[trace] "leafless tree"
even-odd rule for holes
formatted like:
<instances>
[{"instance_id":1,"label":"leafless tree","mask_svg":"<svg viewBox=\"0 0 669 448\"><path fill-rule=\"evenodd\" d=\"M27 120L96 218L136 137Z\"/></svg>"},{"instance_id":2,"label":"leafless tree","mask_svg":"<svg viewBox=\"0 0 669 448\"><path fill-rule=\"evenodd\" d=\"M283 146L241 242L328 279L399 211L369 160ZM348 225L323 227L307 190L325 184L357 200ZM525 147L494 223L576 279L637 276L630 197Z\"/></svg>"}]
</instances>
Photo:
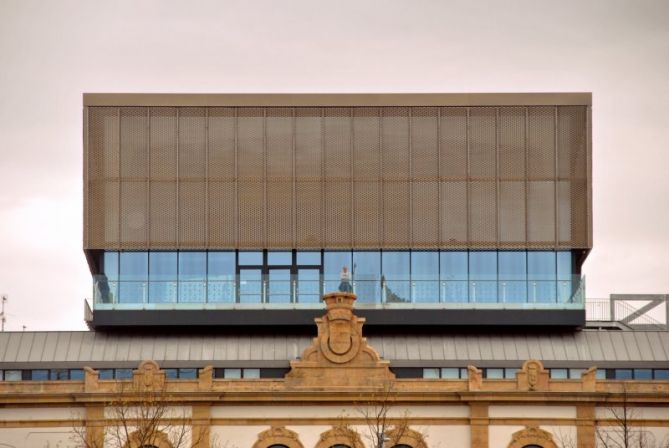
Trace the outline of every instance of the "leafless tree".
<instances>
[{"instance_id":1,"label":"leafless tree","mask_svg":"<svg viewBox=\"0 0 669 448\"><path fill-rule=\"evenodd\" d=\"M204 438L208 436L208 431L193 431L191 418L185 410L180 409L180 404L171 399L165 390L153 391L139 391L133 386L121 383L113 399L105 405L104 428L97 428L87 424L81 417L83 424L73 430L73 441L78 448L136 448L169 446L171 448L194 448L199 447ZM97 436L96 431L103 432L102 436Z\"/></svg>"}]
</instances>

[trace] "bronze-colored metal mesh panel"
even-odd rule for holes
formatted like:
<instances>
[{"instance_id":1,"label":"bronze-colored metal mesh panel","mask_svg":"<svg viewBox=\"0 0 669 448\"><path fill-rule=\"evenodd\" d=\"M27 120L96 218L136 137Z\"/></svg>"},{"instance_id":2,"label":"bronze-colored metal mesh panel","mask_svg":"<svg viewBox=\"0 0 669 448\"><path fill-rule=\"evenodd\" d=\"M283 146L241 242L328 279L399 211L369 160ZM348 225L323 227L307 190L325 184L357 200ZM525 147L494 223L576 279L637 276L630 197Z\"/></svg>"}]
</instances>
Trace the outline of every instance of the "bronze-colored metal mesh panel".
<instances>
[{"instance_id":1,"label":"bronze-colored metal mesh panel","mask_svg":"<svg viewBox=\"0 0 669 448\"><path fill-rule=\"evenodd\" d=\"M209 179L222 181L235 179L235 110L232 108L210 108L208 116L208 169Z\"/></svg>"},{"instance_id":2,"label":"bronze-colored metal mesh panel","mask_svg":"<svg viewBox=\"0 0 669 448\"><path fill-rule=\"evenodd\" d=\"M542 179L554 177L555 173L555 109L552 107L538 107L529 109L528 144L528 176L532 179Z\"/></svg>"},{"instance_id":3,"label":"bronze-colored metal mesh panel","mask_svg":"<svg viewBox=\"0 0 669 448\"><path fill-rule=\"evenodd\" d=\"M206 175L206 155L207 135L205 125L205 112L204 108L179 108L179 148L178 152L179 158L179 177L182 179L204 179Z\"/></svg>"},{"instance_id":4,"label":"bronze-colored metal mesh panel","mask_svg":"<svg viewBox=\"0 0 669 448\"><path fill-rule=\"evenodd\" d=\"M220 182L216 181L210 181L208 194L209 202L209 247L214 248L232 248L237 246L237 239L238 215L236 203L236 187L235 182L229 181Z\"/></svg>"},{"instance_id":5,"label":"bronze-colored metal mesh panel","mask_svg":"<svg viewBox=\"0 0 669 448\"><path fill-rule=\"evenodd\" d=\"M496 120L494 108L471 108L469 122L469 170L471 178L494 178L496 174Z\"/></svg>"},{"instance_id":6,"label":"bronze-colored metal mesh panel","mask_svg":"<svg viewBox=\"0 0 669 448\"><path fill-rule=\"evenodd\" d=\"M293 247L292 217L292 183L283 181L267 182L267 239L272 242L272 247L281 248L289 248Z\"/></svg>"},{"instance_id":7,"label":"bronze-colored metal mesh panel","mask_svg":"<svg viewBox=\"0 0 669 448\"><path fill-rule=\"evenodd\" d=\"M206 219L205 202L206 192L205 183L200 181L183 181L179 183L179 246L185 248L196 248L202 245L206 235Z\"/></svg>"},{"instance_id":8,"label":"bronze-colored metal mesh panel","mask_svg":"<svg viewBox=\"0 0 669 448\"><path fill-rule=\"evenodd\" d=\"M391 180L408 180L410 177L410 157L409 134L409 123L408 108L400 108L386 107L382 109L382 174L384 179Z\"/></svg>"},{"instance_id":9,"label":"bronze-colored metal mesh panel","mask_svg":"<svg viewBox=\"0 0 669 448\"><path fill-rule=\"evenodd\" d=\"M360 181L354 183L354 247L361 247L376 248L380 247L380 232L379 223L380 219L379 200L379 182Z\"/></svg>"},{"instance_id":10,"label":"bronze-colored metal mesh panel","mask_svg":"<svg viewBox=\"0 0 669 448\"><path fill-rule=\"evenodd\" d=\"M261 108L241 108L238 110L237 145L238 175L241 180L261 180L265 177L264 166L264 110Z\"/></svg>"},{"instance_id":11,"label":"bronze-colored metal mesh panel","mask_svg":"<svg viewBox=\"0 0 669 448\"><path fill-rule=\"evenodd\" d=\"M438 202L439 192L438 190L439 186L437 181L420 182L416 181L412 183L413 188L412 215L412 238L414 247L437 248L439 245L439 206Z\"/></svg>"},{"instance_id":12,"label":"bronze-colored metal mesh panel","mask_svg":"<svg viewBox=\"0 0 669 448\"><path fill-rule=\"evenodd\" d=\"M380 174L380 150L379 146L380 128L380 123L379 110L376 108L354 108L353 129L353 142L354 146L353 165L354 180L377 180Z\"/></svg>"},{"instance_id":13,"label":"bronze-colored metal mesh panel","mask_svg":"<svg viewBox=\"0 0 669 448\"><path fill-rule=\"evenodd\" d=\"M96 206L91 209L91 217L88 222L89 236L89 240L100 245L100 247L117 248L119 244L119 182L115 181L89 181L89 201ZM106 204L103 208L97 204Z\"/></svg>"},{"instance_id":14,"label":"bronze-colored metal mesh panel","mask_svg":"<svg viewBox=\"0 0 669 448\"><path fill-rule=\"evenodd\" d=\"M524 179L526 175L525 162L525 157L526 153L525 146L525 108L515 107L513 108L500 108L499 113L498 131L499 137L498 159L499 167L499 178L504 179L513 180Z\"/></svg>"},{"instance_id":15,"label":"bronze-colored metal mesh panel","mask_svg":"<svg viewBox=\"0 0 669 448\"><path fill-rule=\"evenodd\" d=\"M348 108L326 108L324 121L325 133L325 175L327 179L338 180L351 179L351 143L352 119L351 117L352 109Z\"/></svg>"},{"instance_id":16,"label":"bronze-colored metal mesh panel","mask_svg":"<svg viewBox=\"0 0 669 448\"><path fill-rule=\"evenodd\" d=\"M90 178L98 179L103 178L114 178L119 176L119 155L118 151L119 139L119 120L117 108L100 107L92 109L90 113L88 133L88 152L89 174Z\"/></svg>"},{"instance_id":17,"label":"bronze-colored metal mesh panel","mask_svg":"<svg viewBox=\"0 0 669 448\"><path fill-rule=\"evenodd\" d=\"M532 243L533 247L552 247L555 243L555 183L551 181L530 181L528 184L528 196L527 200L529 217L527 225L528 241Z\"/></svg>"},{"instance_id":18,"label":"bronze-colored metal mesh panel","mask_svg":"<svg viewBox=\"0 0 669 448\"><path fill-rule=\"evenodd\" d=\"M351 208L352 203L351 198L351 186L350 182L340 181L325 181L325 241L326 247L352 247L352 238L351 229L352 225L351 216L352 211Z\"/></svg>"},{"instance_id":19,"label":"bronze-colored metal mesh panel","mask_svg":"<svg viewBox=\"0 0 669 448\"><path fill-rule=\"evenodd\" d=\"M268 180L286 181L292 179L293 164L293 116L291 108L267 108L266 131L266 140L267 176Z\"/></svg>"},{"instance_id":20,"label":"bronze-colored metal mesh panel","mask_svg":"<svg viewBox=\"0 0 669 448\"><path fill-rule=\"evenodd\" d=\"M86 249L123 248L271 248L304 247L347 248L471 247L476 248L588 248L590 243L589 112L586 106L502 107L277 107L273 108L253 107L91 107L87 108L85 220Z\"/></svg>"},{"instance_id":21,"label":"bronze-colored metal mesh panel","mask_svg":"<svg viewBox=\"0 0 669 448\"><path fill-rule=\"evenodd\" d=\"M446 181L441 183L440 207L441 239L443 247L466 247L468 243L468 221L467 198L467 182L463 181Z\"/></svg>"},{"instance_id":22,"label":"bronze-colored metal mesh panel","mask_svg":"<svg viewBox=\"0 0 669 448\"><path fill-rule=\"evenodd\" d=\"M525 245L526 237L526 216L525 203L526 199L525 190L525 181L500 181L499 188L500 201L498 209L499 213L499 238L502 245L506 244L510 246L516 245L521 248Z\"/></svg>"},{"instance_id":23,"label":"bronze-colored metal mesh panel","mask_svg":"<svg viewBox=\"0 0 669 448\"><path fill-rule=\"evenodd\" d=\"M175 181L152 181L150 184L150 198L149 239L151 247L162 247L166 248L173 247L174 243L177 239L177 190Z\"/></svg>"},{"instance_id":24,"label":"bronze-colored metal mesh panel","mask_svg":"<svg viewBox=\"0 0 669 448\"><path fill-rule=\"evenodd\" d=\"M143 248L147 247L147 185L146 181L121 181L120 186L120 238L121 246L125 248Z\"/></svg>"},{"instance_id":25,"label":"bronze-colored metal mesh panel","mask_svg":"<svg viewBox=\"0 0 669 448\"><path fill-rule=\"evenodd\" d=\"M304 180L319 181L321 177L323 156L322 152L324 127L324 121L321 115L321 109L317 108L296 108L295 137L295 177L299 180Z\"/></svg>"},{"instance_id":26,"label":"bronze-colored metal mesh panel","mask_svg":"<svg viewBox=\"0 0 669 448\"><path fill-rule=\"evenodd\" d=\"M177 151L176 139L177 135L177 113L176 108L158 107L150 108L150 115L149 148L150 152L149 157L149 161L150 177L152 181L157 180L176 180L177 176L177 163L176 165Z\"/></svg>"},{"instance_id":27,"label":"bronze-colored metal mesh panel","mask_svg":"<svg viewBox=\"0 0 669 448\"><path fill-rule=\"evenodd\" d=\"M409 181L385 181L383 184L383 243L382 247L389 247L404 248L409 247L408 243L411 239L410 224L411 213L410 212L410 185Z\"/></svg>"},{"instance_id":28,"label":"bronze-colored metal mesh panel","mask_svg":"<svg viewBox=\"0 0 669 448\"><path fill-rule=\"evenodd\" d=\"M120 176L127 179L146 179L148 174L147 165L148 134L147 117L148 108L134 107L128 107L120 109Z\"/></svg>"},{"instance_id":29,"label":"bronze-colored metal mesh panel","mask_svg":"<svg viewBox=\"0 0 669 448\"><path fill-rule=\"evenodd\" d=\"M459 179L464 179L467 175L467 112L466 108L450 107L452 108L441 108L440 113L441 116L440 121L440 174L442 178Z\"/></svg>"},{"instance_id":30,"label":"bronze-colored metal mesh panel","mask_svg":"<svg viewBox=\"0 0 669 448\"><path fill-rule=\"evenodd\" d=\"M300 247L308 247L319 248L323 247L322 225L324 225L322 205L322 183L317 181L308 182L304 182L297 182L296 187L296 244Z\"/></svg>"},{"instance_id":31,"label":"bronze-colored metal mesh panel","mask_svg":"<svg viewBox=\"0 0 669 448\"><path fill-rule=\"evenodd\" d=\"M437 180L439 168L438 159L438 154L439 146L437 141L438 137L438 123L437 118L438 112L437 108L420 107L412 108L411 130L411 166L413 178L417 180ZM437 196L436 194L432 197L433 201ZM435 203L432 208L437 208Z\"/></svg>"},{"instance_id":32,"label":"bronze-colored metal mesh panel","mask_svg":"<svg viewBox=\"0 0 669 448\"><path fill-rule=\"evenodd\" d=\"M265 244L264 229L264 203L263 182L242 181L238 183L239 225L239 238L238 243L240 247L246 247L250 248L263 247Z\"/></svg>"},{"instance_id":33,"label":"bronze-colored metal mesh panel","mask_svg":"<svg viewBox=\"0 0 669 448\"><path fill-rule=\"evenodd\" d=\"M470 183L469 192L470 222L469 220L469 244L473 247L495 247L497 243L496 228L496 186L495 182L487 181L475 181Z\"/></svg>"}]
</instances>

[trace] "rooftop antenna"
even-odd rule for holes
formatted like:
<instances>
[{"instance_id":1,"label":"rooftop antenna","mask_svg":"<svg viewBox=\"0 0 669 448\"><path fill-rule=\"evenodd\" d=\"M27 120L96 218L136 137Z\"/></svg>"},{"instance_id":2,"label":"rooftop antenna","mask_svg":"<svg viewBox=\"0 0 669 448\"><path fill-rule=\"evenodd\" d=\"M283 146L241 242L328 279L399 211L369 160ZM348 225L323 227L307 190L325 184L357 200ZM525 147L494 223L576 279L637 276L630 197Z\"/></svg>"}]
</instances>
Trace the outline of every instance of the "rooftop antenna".
<instances>
[{"instance_id":1,"label":"rooftop antenna","mask_svg":"<svg viewBox=\"0 0 669 448\"><path fill-rule=\"evenodd\" d=\"M1 327L0 331L3 332L5 331L5 324L6 320L5 309L5 304L8 300L8 296L5 294L3 294L1 300L1 306L0 317Z\"/></svg>"}]
</instances>

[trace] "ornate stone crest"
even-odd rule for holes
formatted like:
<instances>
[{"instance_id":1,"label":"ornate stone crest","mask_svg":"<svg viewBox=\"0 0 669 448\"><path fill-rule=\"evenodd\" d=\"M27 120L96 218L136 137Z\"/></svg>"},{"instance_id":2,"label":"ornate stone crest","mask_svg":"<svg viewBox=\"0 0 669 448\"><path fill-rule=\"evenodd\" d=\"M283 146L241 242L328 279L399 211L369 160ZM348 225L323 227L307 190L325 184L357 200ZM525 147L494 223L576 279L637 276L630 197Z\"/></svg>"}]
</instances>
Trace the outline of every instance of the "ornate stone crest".
<instances>
[{"instance_id":1,"label":"ornate stone crest","mask_svg":"<svg viewBox=\"0 0 669 448\"><path fill-rule=\"evenodd\" d=\"M542 363L535 359L528 359L523 365L521 370L517 374L517 385L519 390L528 390L532 391L539 390L548 390L549 372L545 370Z\"/></svg>"},{"instance_id":2,"label":"ornate stone crest","mask_svg":"<svg viewBox=\"0 0 669 448\"><path fill-rule=\"evenodd\" d=\"M159 366L155 361L147 360L140 363L138 369L133 372L133 384L136 390L144 392L155 391L163 390L165 383L165 375L163 371L161 371Z\"/></svg>"},{"instance_id":3,"label":"ornate stone crest","mask_svg":"<svg viewBox=\"0 0 669 448\"><path fill-rule=\"evenodd\" d=\"M326 304L327 314L315 320L318 330L318 335L309 347L304 350L301 360L291 361L291 371L286 375L287 385L294 387L319 386L323 384L330 384L336 386L373 386L375 382L381 384L395 377L389 370L389 362L381 360L377 352L367 344L366 338L362 337L362 329L365 319L357 316L353 313L353 305L357 297L352 293L337 292L324 295L323 300ZM342 369L348 369L346 373Z\"/></svg>"}]
</instances>

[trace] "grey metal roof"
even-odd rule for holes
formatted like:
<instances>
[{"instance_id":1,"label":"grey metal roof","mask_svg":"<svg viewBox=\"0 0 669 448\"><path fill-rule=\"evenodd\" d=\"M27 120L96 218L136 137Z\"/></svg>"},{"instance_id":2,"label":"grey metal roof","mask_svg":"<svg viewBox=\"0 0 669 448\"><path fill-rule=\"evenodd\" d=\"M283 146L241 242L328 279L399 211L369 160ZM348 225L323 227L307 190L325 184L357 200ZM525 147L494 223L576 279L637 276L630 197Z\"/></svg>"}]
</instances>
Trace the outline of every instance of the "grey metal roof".
<instances>
[{"instance_id":1,"label":"grey metal roof","mask_svg":"<svg viewBox=\"0 0 669 448\"><path fill-rule=\"evenodd\" d=\"M141 360L152 359L167 367L215 365L220 366L275 367L287 366L289 361L298 357L311 341L311 336L266 335L130 335L88 331L84 332L0 332L0 368L15 367L56 366L129 367L136 366ZM367 337L370 344L394 366L463 366L471 364L483 367L513 367L530 358L540 359L547 366L581 367L595 365L602 367L615 367L624 365L669 367L669 331L629 331L586 330L572 333L540 334L485 334L389 335Z\"/></svg>"}]
</instances>

